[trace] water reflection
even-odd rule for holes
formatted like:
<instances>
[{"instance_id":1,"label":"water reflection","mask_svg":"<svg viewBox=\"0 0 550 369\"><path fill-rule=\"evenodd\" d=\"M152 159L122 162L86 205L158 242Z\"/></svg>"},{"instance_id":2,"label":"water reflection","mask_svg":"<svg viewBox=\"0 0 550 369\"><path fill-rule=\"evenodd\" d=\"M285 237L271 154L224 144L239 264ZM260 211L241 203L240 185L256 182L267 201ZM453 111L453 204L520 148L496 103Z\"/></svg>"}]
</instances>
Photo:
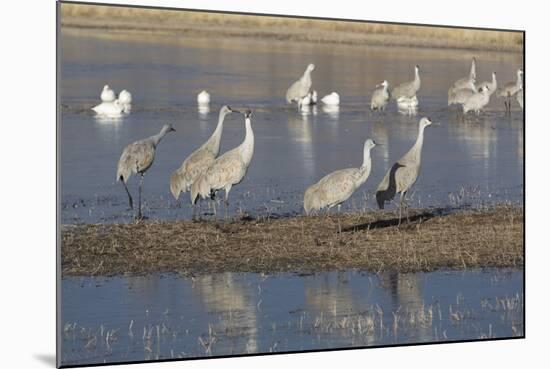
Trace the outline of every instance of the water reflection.
<instances>
[{"instance_id":1,"label":"water reflection","mask_svg":"<svg viewBox=\"0 0 550 369\"><path fill-rule=\"evenodd\" d=\"M210 113L210 109L209 105L198 105L198 110L199 118L204 121L206 121L208 118L208 114Z\"/></svg>"},{"instance_id":2,"label":"water reflection","mask_svg":"<svg viewBox=\"0 0 550 369\"><path fill-rule=\"evenodd\" d=\"M338 120L339 116L340 108L338 105L323 105L322 107L322 111L328 115L332 120Z\"/></svg>"},{"instance_id":3,"label":"water reflection","mask_svg":"<svg viewBox=\"0 0 550 369\"><path fill-rule=\"evenodd\" d=\"M229 273L187 278L154 275L138 277L86 278L64 278L61 285L62 311L61 359L64 364L77 364L185 357L228 355L258 352L285 351L437 341L475 339L486 337L506 337L523 334L523 271L489 269L483 270L402 274L394 273L371 274L352 271L326 272L304 277L288 274L269 276ZM105 332L114 332L111 340L105 337Z\"/></svg>"},{"instance_id":4,"label":"water reflection","mask_svg":"<svg viewBox=\"0 0 550 369\"><path fill-rule=\"evenodd\" d=\"M258 352L258 346L257 337L258 333L257 318L257 297L255 288L250 288L231 272L219 275L199 276L193 281L192 288L193 293L197 296L206 311L219 317L218 321L214 322L213 328L217 332L223 332L231 343L231 351L236 352L253 353Z\"/></svg>"}]
</instances>

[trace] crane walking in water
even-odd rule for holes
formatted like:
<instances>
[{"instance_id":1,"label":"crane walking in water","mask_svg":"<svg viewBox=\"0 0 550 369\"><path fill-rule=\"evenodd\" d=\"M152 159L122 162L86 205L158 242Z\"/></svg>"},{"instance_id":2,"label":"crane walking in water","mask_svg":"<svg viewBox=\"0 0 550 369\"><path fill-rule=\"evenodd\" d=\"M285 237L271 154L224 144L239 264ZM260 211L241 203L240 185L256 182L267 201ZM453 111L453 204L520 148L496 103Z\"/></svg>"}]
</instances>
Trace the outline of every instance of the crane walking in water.
<instances>
[{"instance_id":1,"label":"crane walking in water","mask_svg":"<svg viewBox=\"0 0 550 369\"><path fill-rule=\"evenodd\" d=\"M159 133L145 139L137 141L127 146L123 151L118 163L117 174L117 181L121 181L123 184L129 199L129 205L133 210L133 200L126 183L132 174L140 174L138 202L138 212L137 219L142 219L141 204L141 196L144 173L150 168L153 163L157 146L162 139L167 133L176 130L169 124L165 124Z\"/></svg>"},{"instance_id":2,"label":"crane walking in water","mask_svg":"<svg viewBox=\"0 0 550 369\"><path fill-rule=\"evenodd\" d=\"M377 202L380 209L384 209L384 203L393 199L398 192L400 194L399 215L398 227L401 224L402 208L407 193L415 183L418 177L421 163L421 155L424 137L424 128L432 124L430 118L424 117L419 122L419 128L417 140L411 149L389 169L385 176L377 188L376 197ZM407 221L409 221L408 212L407 206Z\"/></svg>"},{"instance_id":3,"label":"crane walking in water","mask_svg":"<svg viewBox=\"0 0 550 369\"><path fill-rule=\"evenodd\" d=\"M252 112L248 110L244 113L245 117L245 138L242 144L218 157L206 171L198 177L191 187L191 200L192 204L196 203L199 196L204 199L208 197L213 198L218 190L225 189L225 204L227 213L229 191L233 186L241 182L245 176L252 159L254 151L254 134L251 125L251 118Z\"/></svg>"},{"instance_id":4,"label":"crane walking in water","mask_svg":"<svg viewBox=\"0 0 550 369\"><path fill-rule=\"evenodd\" d=\"M351 197L354 192L368 179L372 167L371 162L370 150L377 145L372 139L367 139L364 144L363 151L363 164L358 168L352 168L337 170L325 176L318 182L310 186L306 191L304 197L304 210L308 215L312 212L317 212L323 208L327 208L327 213L332 206L338 206L338 214L340 211L340 205ZM338 218L339 233L341 232L340 219Z\"/></svg>"},{"instance_id":5,"label":"crane walking in water","mask_svg":"<svg viewBox=\"0 0 550 369\"><path fill-rule=\"evenodd\" d=\"M419 74L419 67L417 64L414 69L415 71L415 77L413 81L406 82L402 83L394 88L391 92L391 97L396 100L399 109L409 113L414 113L418 105L418 100L416 95L419 90L421 86L421 80Z\"/></svg>"},{"instance_id":6,"label":"crane walking in water","mask_svg":"<svg viewBox=\"0 0 550 369\"><path fill-rule=\"evenodd\" d=\"M370 107L372 111L378 110L379 111L385 111L386 106L390 98L390 95L388 89L389 83L385 80L377 86L371 98L371 103Z\"/></svg>"},{"instance_id":7,"label":"crane walking in water","mask_svg":"<svg viewBox=\"0 0 550 369\"><path fill-rule=\"evenodd\" d=\"M315 64L309 64L306 69L301 78L294 82L289 88L286 93L286 99L287 103L297 102L299 106L297 107L301 108L302 99L308 95L310 91L312 84L311 73L315 68Z\"/></svg>"},{"instance_id":8,"label":"crane walking in water","mask_svg":"<svg viewBox=\"0 0 550 369\"><path fill-rule=\"evenodd\" d=\"M503 86L503 87L499 92L498 97L505 97L505 108L506 112L511 112L511 97L518 93L523 88L523 84L522 77L523 73L522 69L518 69L516 82L509 82Z\"/></svg>"}]
</instances>

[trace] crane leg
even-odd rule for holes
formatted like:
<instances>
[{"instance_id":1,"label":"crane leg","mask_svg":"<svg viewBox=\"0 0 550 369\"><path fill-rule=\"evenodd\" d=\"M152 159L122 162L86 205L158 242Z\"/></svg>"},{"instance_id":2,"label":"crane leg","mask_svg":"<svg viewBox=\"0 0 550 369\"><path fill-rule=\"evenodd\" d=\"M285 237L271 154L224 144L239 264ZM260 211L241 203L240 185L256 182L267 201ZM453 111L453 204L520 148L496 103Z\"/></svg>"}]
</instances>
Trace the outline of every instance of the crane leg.
<instances>
[{"instance_id":1,"label":"crane leg","mask_svg":"<svg viewBox=\"0 0 550 369\"><path fill-rule=\"evenodd\" d=\"M398 227L399 225L400 227L402 216L402 209L404 205L406 208L406 213L407 223L409 223L409 219L408 206L407 206L405 197L406 195L406 191L400 193L399 215Z\"/></svg>"},{"instance_id":2,"label":"crane leg","mask_svg":"<svg viewBox=\"0 0 550 369\"><path fill-rule=\"evenodd\" d=\"M137 219L140 220L142 219L141 203L142 191L142 185L144 176L143 173L141 173L139 185L138 200L138 212Z\"/></svg>"},{"instance_id":3,"label":"crane leg","mask_svg":"<svg viewBox=\"0 0 550 369\"><path fill-rule=\"evenodd\" d=\"M123 184L126 192L128 196L129 204L130 209L133 209L133 200L131 195L128 189L126 184L122 178L121 181Z\"/></svg>"},{"instance_id":4,"label":"crane leg","mask_svg":"<svg viewBox=\"0 0 550 369\"><path fill-rule=\"evenodd\" d=\"M230 185L225 188L225 198L224 202L225 208L225 219L229 218L228 217L228 210L229 204L228 200L229 192L232 186Z\"/></svg>"},{"instance_id":5,"label":"crane leg","mask_svg":"<svg viewBox=\"0 0 550 369\"><path fill-rule=\"evenodd\" d=\"M337 206L337 210L338 226L338 233L341 234L341 227L340 212L341 206L339 203Z\"/></svg>"}]
</instances>

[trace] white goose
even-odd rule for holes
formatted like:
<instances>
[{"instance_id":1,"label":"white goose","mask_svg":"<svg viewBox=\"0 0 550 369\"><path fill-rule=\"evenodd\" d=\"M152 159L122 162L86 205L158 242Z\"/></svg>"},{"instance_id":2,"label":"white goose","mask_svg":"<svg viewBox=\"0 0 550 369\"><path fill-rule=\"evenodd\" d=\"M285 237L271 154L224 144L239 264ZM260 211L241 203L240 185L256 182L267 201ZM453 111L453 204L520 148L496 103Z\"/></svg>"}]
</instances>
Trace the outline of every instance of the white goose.
<instances>
[{"instance_id":1,"label":"white goose","mask_svg":"<svg viewBox=\"0 0 550 369\"><path fill-rule=\"evenodd\" d=\"M200 105L208 105L210 102L210 94L204 90L197 95L197 103Z\"/></svg>"},{"instance_id":2,"label":"white goose","mask_svg":"<svg viewBox=\"0 0 550 369\"><path fill-rule=\"evenodd\" d=\"M122 106L123 108L123 112L126 113L130 113L131 110L132 96L130 92L124 89L119 93L118 100Z\"/></svg>"},{"instance_id":3,"label":"white goose","mask_svg":"<svg viewBox=\"0 0 550 369\"><path fill-rule=\"evenodd\" d=\"M112 118L117 118L123 115L124 109L123 105L117 99L112 102L104 102L92 108L93 112L94 110L98 116Z\"/></svg>"},{"instance_id":4,"label":"white goose","mask_svg":"<svg viewBox=\"0 0 550 369\"><path fill-rule=\"evenodd\" d=\"M333 92L323 97L321 100L325 105L335 106L340 104L340 97L337 92Z\"/></svg>"},{"instance_id":5,"label":"white goose","mask_svg":"<svg viewBox=\"0 0 550 369\"><path fill-rule=\"evenodd\" d=\"M105 85L103 88L103 89L100 96L102 102L112 102L116 99L114 91L108 86L110 85Z\"/></svg>"}]
</instances>

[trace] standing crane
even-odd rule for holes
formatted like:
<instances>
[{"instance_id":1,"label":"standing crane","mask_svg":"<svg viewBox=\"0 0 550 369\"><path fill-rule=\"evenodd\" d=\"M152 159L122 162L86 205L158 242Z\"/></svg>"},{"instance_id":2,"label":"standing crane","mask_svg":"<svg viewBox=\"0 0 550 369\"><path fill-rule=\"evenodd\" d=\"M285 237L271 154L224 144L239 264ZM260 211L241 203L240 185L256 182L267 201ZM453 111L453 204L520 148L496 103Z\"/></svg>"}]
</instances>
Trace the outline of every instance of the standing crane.
<instances>
[{"instance_id":1,"label":"standing crane","mask_svg":"<svg viewBox=\"0 0 550 369\"><path fill-rule=\"evenodd\" d=\"M498 96L505 98L505 108L507 112L511 112L511 97L518 93L523 88L523 84L522 77L523 73L522 69L517 69L517 78L515 82L509 82L505 84L499 92Z\"/></svg>"},{"instance_id":2,"label":"standing crane","mask_svg":"<svg viewBox=\"0 0 550 369\"><path fill-rule=\"evenodd\" d=\"M307 215L313 212L317 212L324 208L328 210L334 206L338 206L338 212L339 214L341 204L350 198L355 191L368 179L372 166L371 161L370 150L377 145L372 139L367 139L364 144L363 151L363 164L358 168L348 168L335 171L327 175L307 189L304 195L304 209ZM338 218L339 233L341 232L340 219Z\"/></svg>"},{"instance_id":3,"label":"standing crane","mask_svg":"<svg viewBox=\"0 0 550 369\"><path fill-rule=\"evenodd\" d=\"M170 180L170 190L176 200L178 199L181 192L188 192L197 178L209 168L219 154L221 139L225 117L229 114L236 111L227 106L224 106L220 109L218 123L216 128L208 140L201 146L188 156L177 170L172 173Z\"/></svg>"},{"instance_id":4,"label":"standing crane","mask_svg":"<svg viewBox=\"0 0 550 369\"><path fill-rule=\"evenodd\" d=\"M142 186L144 174L152 165L155 157L156 148L159 143L166 134L176 130L169 124L165 124L159 133L150 137L135 142L127 146L123 151L118 163L117 174L116 180L121 181L123 184L129 199L129 205L133 210L133 200L126 183L132 174L140 174L138 202L138 212L137 219L142 219L141 204L141 200Z\"/></svg>"},{"instance_id":5,"label":"standing crane","mask_svg":"<svg viewBox=\"0 0 550 369\"><path fill-rule=\"evenodd\" d=\"M402 208L407 193L415 183L419 174L421 162L421 155L424 138L424 128L432 124L429 118L425 117L419 120L419 128L417 140L410 150L390 168L376 190L376 198L379 208L383 210L385 201L390 201L394 198L396 194L400 193L399 216L398 227L401 223L402 213ZM409 220L407 206L407 221Z\"/></svg>"},{"instance_id":6,"label":"standing crane","mask_svg":"<svg viewBox=\"0 0 550 369\"><path fill-rule=\"evenodd\" d=\"M286 99L287 103L298 102L299 108L303 98L307 96L310 91L312 83L311 73L315 68L315 64L309 64L306 69L301 78L294 82L289 88L286 93Z\"/></svg>"},{"instance_id":7,"label":"standing crane","mask_svg":"<svg viewBox=\"0 0 550 369\"><path fill-rule=\"evenodd\" d=\"M372 111L377 110L384 111L389 100L390 96L388 89L389 83L385 80L377 86L371 98L371 103L370 107Z\"/></svg>"},{"instance_id":8,"label":"standing crane","mask_svg":"<svg viewBox=\"0 0 550 369\"><path fill-rule=\"evenodd\" d=\"M229 193L232 187L242 181L247 171L252 159L254 151L254 134L251 125L251 120L252 112L248 110L244 113L245 119L245 137L242 144L218 157L207 170L203 172L191 186L191 203L194 204L198 201L199 196L204 199L208 197L213 198L218 190L225 189L225 205L227 211Z\"/></svg>"}]
</instances>

